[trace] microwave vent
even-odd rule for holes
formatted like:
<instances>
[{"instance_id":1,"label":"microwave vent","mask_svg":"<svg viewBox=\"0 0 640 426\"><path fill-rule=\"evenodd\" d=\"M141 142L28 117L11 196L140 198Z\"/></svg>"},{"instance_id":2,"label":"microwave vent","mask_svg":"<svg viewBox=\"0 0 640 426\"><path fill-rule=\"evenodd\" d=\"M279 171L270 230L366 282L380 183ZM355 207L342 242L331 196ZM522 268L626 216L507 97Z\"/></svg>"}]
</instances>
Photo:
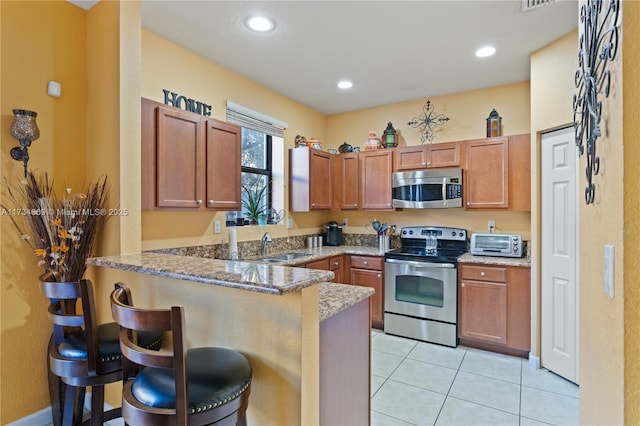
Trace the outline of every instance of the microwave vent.
<instances>
[{"instance_id":1,"label":"microwave vent","mask_svg":"<svg viewBox=\"0 0 640 426\"><path fill-rule=\"evenodd\" d=\"M548 5L556 1L554 0L522 0L522 10L523 12L530 11L537 8Z\"/></svg>"}]
</instances>

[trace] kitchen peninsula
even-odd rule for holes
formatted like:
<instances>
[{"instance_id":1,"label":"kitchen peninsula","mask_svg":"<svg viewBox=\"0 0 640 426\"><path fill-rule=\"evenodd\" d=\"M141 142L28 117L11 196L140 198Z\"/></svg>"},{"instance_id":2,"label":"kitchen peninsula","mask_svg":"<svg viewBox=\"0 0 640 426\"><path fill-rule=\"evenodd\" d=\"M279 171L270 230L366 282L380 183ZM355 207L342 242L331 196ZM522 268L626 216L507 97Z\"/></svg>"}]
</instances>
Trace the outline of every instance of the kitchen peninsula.
<instances>
[{"instance_id":1,"label":"kitchen peninsula","mask_svg":"<svg viewBox=\"0 0 640 426\"><path fill-rule=\"evenodd\" d=\"M116 269L116 276L131 288L135 306L163 308L178 304L185 307L188 346L220 346L241 351L250 361L253 368L253 381L248 413L248 424L331 424L335 418L352 419L353 424L367 424L369 417L369 387L370 335L369 298L374 292L370 288L327 283L333 276L334 272L252 262L210 259L161 253L143 253L89 259L94 267Z\"/></svg>"}]
</instances>

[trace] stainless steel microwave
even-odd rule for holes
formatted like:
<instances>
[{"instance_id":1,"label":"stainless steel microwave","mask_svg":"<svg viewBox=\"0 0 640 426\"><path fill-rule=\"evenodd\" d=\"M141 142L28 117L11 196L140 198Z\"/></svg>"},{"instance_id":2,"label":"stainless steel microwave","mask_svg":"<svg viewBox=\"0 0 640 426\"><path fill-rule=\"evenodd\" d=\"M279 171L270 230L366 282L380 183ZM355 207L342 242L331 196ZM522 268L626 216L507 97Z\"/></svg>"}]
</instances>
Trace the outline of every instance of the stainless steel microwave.
<instances>
[{"instance_id":1,"label":"stainless steel microwave","mask_svg":"<svg viewBox=\"0 0 640 426\"><path fill-rule=\"evenodd\" d=\"M439 170L427 170L392 173L392 191L393 207L400 208L462 208L462 169L441 169Z\"/></svg>"}]
</instances>

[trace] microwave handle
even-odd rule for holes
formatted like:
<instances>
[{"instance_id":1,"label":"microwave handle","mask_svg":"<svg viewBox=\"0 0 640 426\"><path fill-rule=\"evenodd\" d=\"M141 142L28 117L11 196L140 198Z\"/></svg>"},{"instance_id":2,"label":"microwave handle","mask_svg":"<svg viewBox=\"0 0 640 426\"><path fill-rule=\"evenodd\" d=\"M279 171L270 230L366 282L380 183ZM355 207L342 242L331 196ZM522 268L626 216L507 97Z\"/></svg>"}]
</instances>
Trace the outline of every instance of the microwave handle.
<instances>
[{"instance_id":1,"label":"microwave handle","mask_svg":"<svg viewBox=\"0 0 640 426\"><path fill-rule=\"evenodd\" d=\"M446 187L447 177L443 178L442 189L442 200L445 204L445 206L447 201L446 194Z\"/></svg>"}]
</instances>

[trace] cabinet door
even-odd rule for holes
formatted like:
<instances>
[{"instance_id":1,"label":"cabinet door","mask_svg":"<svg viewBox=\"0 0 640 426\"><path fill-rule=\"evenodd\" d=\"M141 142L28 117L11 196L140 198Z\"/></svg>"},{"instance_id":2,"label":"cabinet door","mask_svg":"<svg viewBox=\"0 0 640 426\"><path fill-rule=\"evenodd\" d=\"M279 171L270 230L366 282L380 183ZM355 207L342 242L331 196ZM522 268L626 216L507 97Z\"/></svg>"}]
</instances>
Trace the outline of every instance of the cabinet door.
<instances>
[{"instance_id":1,"label":"cabinet door","mask_svg":"<svg viewBox=\"0 0 640 426\"><path fill-rule=\"evenodd\" d=\"M452 143L443 143L426 145L426 168L460 167L460 143L456 142Z\"/></svg>"},{"instance_id":2,"label":"cabinet door","mask_svg":"<svg viewBox=\"0 0 640 426\"><path fill-rule=\"evenodd\" d=\"M467 209L486 209L509 208L509 138L490 138L485 140L470 141L465 144L466 174L464 182L464 189Z\"/></svg>"},{"instance_id":3,"label":"cabinet door","mask_svg":"<svg viewBox=\"0 0 640 426\"><path fill-rule=\"evenodd\" d=\"M427 167L427 153L426 146L420 145L418 146L413 146L401 148L397 148L394 153L394 171L400 171L422 169Z\"/></svg>"},{"instance_id":4,"label":"cabinet door","mask_svg":"<svg viewBox=\"0 0 640 426\"><path fill-rule=\"evenodd\" d=\"M184 207L199 208L202 204L205 184L204 173L205 149L204 120L195 114L166 107L158 106L156 110L156 189L157 193L156 202L158 207Z\"/></svg>"},{"instance_id":5,"label":"cabinet door","mask_svg":"<svg viewBox=\"0 0 640 426\"><path fill-rule=\"evenodd\" d=\"M329 259L329 268L335 275L334 279L331 280L331 282L338 283L344 283L344 256L334 256Z\"/></svg>"},{"instance_id":6,"label":"cabinet door","mask_svg":"<svg viewBox=\"0 0 640 426\"><path fill-rule=\"evenodd\" d=\"M241 209L241 192L240 188L241 176L241 129L236 126L216 120L210 119L207 122L207 134L206 138L207 156L206 176L207 180L206 191L207 207L222 210L232 211Z\"/></svg>"},{"instance_id":7,"label":"cabinet door","mask_svg":"<svg viewBox=\"0 0 640 426\"><path fill-rule=\"evenodd\" d=\"M376 152L360 153L360 170L361 205L363 210L392 210L392 190L391 186L392 162L392 150L380 150Z\"/></svg>"},{"instance_id":8,"label":"cabinet door","mask_svg":"<svg viewBox=\"0 0 640 426\"><path fill-rule=\"evenodd\" d=\"M507 345L507 285L504 283L475 281L471 280L462 280L460 286L460 316L459 333L461 338L466 338L503 345Z\"/></svg>"},{"instance_id":9,"label":"cabinet door","mask_svg":"<svg viewBox=\"0 0 640 426\"><path fill-rule=\"evenodd\" d=\"M375 292L371 297L371 316L372 326L382 329L384 316L383 297L383 276L382 271L366 270L362 269L350 268L350 284L374 288Z\"/></svg>"},{"instance_id":10,"label":"cabinet door","mask_svg":"<svg viewBox=\"0 0 640 426\"><path fill-rule=\"evenodd\" d=\"M347 153L338 155L339 169L340 167L339 182L338 187L340 191L340 208L343 210L357 210L359 201L359 158L357 153Z\"/></svg>"},{"instance_id":11,"label":"cabinet door","mask_svg":"<svg viewBox=\"0 0 640 426\"><path fill-rule=\"evenodd\" d=\"M310 164L310 177L309 182L310 188L310 210L330 210L332 201L331 156L329 153L313 149L310 149L309 166Z\"/></svg>"}]
</instances>

